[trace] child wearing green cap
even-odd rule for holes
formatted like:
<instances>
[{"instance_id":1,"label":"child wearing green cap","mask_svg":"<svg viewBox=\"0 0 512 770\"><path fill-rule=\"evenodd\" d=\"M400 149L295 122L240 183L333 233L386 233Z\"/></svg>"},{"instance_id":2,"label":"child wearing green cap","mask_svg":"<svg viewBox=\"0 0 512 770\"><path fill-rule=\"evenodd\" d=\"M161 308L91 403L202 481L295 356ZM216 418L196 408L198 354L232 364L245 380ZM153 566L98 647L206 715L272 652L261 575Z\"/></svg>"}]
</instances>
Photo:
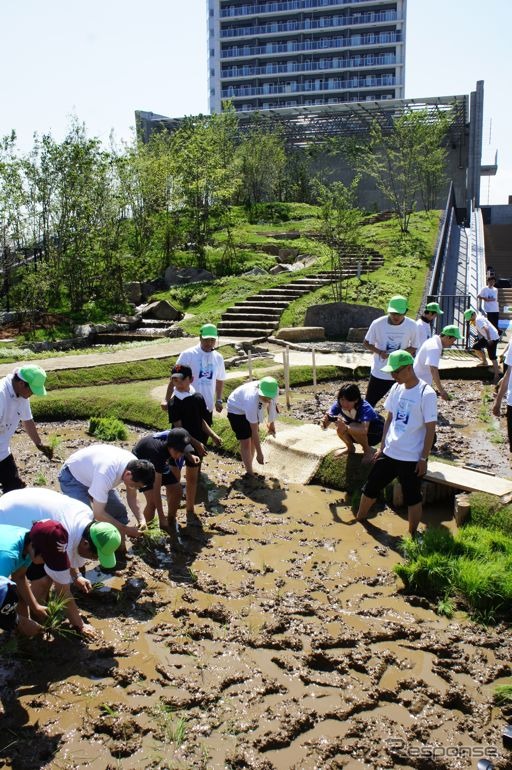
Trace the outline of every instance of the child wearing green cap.
<instances>
[{"instance_id":1,"label":"child wearing green cap","mask_svg":"<svg viewBox=\"0 0 512 770\"><path fill-rule=\"evenodd\" d=\"M434 384L439 395L445 400L449 400L450 396L444 388L441 382L439 372L439 366L441 357L444 350L453 346L457 341L462 339L462 335L458 327L454 325L447 325L443 329L440 335L435 335L423 343L416 355L414 365L414 370L417 377L423 381L430 385Z\"/></svg>"},{"instance_id":2,"label":"child wearing green cap","mask_svg":"<svg viewBox=\"0 0 512 770\"><path fill-rule=\"evenodd\" d=\"M443 315L440 305L436 302L431 302L426 305L420 318L416 322L418 329L417 345L419 349L424 342L432 337L432 324L436 317Z\"/></svg>"},{"instance_id":3,"label":"child wearing green cap","mask_svg":"<svg viewBox=\"0 0 512 770\"><path fill-rule=\"evenodd\" d=\"M214 407L217 412L221 412L223 403L222 399L224 382L226 377L224 361L222 356L215 348L218 341L218 332L215 324L207 323L200 328L199 344L183 351L179 356L176 363L190 367L192 371L195 391L203 396L206 404L207 414L205 418L208 424L212 425ZM161 406L166 411L174 390L171 375L166 394Z\"/></svg>"},{"instance_id":4,"label":"child wearing green cap","mask_svg":"<svg viewBox=\"0 0 512 770\"><path fill-rule=\"evenodd\" d=\"M277 416L277 399L279 388L277 381L272 377L268 376L261 379L257 382L248 382L235 389L230 395L227 402L227 415L231 426L239 442L242 460L248 477L254 477L253 466L254 457L259 464L265 463L259 436L259 425L263 420L263 413L265 406L268 411L268 417L267 430L270 435L275 435L275 420Z\"/></svg>"},{"instance_id":5,"label":"child wearing green cap","mask_svg":"<svg viewBox=\"0 0 512 770\"><path fill-rule=\"evenodd\" d=\"M32 415L29 400L32 395L42 396L46 395L45 383L46 373L41 367L34 365L24 365L0 380L0 487L4 493L25 486L19 475L18 470L10 449L10 440L21 422L26 432L38 450L44 453L47 457L51 457L51 449L42 442Z\"/></svg>"}]
</instances>

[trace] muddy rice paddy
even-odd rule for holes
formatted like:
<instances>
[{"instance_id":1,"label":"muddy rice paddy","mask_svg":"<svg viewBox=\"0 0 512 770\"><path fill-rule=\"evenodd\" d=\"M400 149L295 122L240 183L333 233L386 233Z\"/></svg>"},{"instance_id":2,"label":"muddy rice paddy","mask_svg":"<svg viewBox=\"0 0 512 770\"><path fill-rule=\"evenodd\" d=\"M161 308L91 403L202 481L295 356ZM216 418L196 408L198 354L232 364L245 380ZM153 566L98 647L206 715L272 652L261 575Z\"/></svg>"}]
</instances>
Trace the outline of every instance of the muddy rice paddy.
<instances>
[{"instance_id":1,"label":"muddy rice paddy","mask_svg":"<svg viewBox=\"0 0 512 770\"><path fill-rule=\"evenodd\" d=\"M512 755L501 747L501 729L512 717L493 705L494 686L511 679L511 637L509 627L482 628L460 614L451 620L439 616L424 598L403 595L391 569L399 559L399 540L407 530L405 516L383 509L364 526L355 523L342 493L318 487L299 487L268 479L251 489L238 480L241 465L232 458L209 455L205 464L206 477L196 518L187 522L181 509L183 551L174 554L165 539L138 547L125 569L106 579L105 589L78 599L84 615L99 630L96 640L86 643L77 638L8 642L0 652L0 679L3 709L0 734L0 767L111 770L117 768L299 770L406 768L473 768L484 755L499 769L512 767ZM27 481L55 487L60 463L34 455L22 434L15 438L14 451ZM43 433L61 434L60 458L89 442L83 422L43 426ZM509 469L507 447L481 438L478 451L487 463ZM473 444L472 428L441 426L439 445L460 437L459 458ZM463 383L455 400L459 427L473 397L481 398L474 383ZM430 509L425 522L453 528L450 510ZM310 394L294 396L294 410L309 419ZM134 444L135 431L126 446Z\"/></svg>"}]
</instances>

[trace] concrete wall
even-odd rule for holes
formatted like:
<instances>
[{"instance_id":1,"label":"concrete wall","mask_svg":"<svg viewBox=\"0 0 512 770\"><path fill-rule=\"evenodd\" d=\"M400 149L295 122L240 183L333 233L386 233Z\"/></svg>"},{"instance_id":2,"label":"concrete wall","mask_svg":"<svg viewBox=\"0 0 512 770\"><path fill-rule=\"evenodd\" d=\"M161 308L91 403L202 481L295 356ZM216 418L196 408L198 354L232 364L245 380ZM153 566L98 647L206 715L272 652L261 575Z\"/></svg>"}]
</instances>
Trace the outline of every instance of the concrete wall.
<instances>
[{"instance_id":1,"label":"concrete wall","mask_svg":"<svg viewBox=\"0 0 512 770\"><path fill-rule=\"evenodd\" d=\"M481 206L484 224L501 225L508 225L512 224L512 205L499 205ZM512 243L511 245L511 252L512 250Z\"/></svg>"},{"instance_id":2,"label":"concrete wall","mask_svg":"<svg viewBox=\"0 0 512 770\"><path fill-rule=\"evenodd\" d=\"M383 310L370 306L335 302L326 304L310 306L306 311L305 326L324 327L326 336L333 338L345 338L350 327L368 327L374 319L383 315Z\"/></svg>"}]
</instances>

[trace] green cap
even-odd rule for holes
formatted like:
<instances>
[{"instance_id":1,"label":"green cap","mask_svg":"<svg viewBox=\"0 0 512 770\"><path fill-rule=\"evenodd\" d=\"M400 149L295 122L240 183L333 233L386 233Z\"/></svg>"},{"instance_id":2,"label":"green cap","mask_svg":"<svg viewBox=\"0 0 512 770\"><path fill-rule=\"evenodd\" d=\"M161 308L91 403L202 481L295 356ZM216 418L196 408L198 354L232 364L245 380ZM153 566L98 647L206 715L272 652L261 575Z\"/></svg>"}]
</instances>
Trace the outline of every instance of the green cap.
<instances>
[{"instance_id":1,"label":"green cap","mask_svg":"<svg viewBox=\"0 0 512 770\"><path fill-rule=\"evenodd\" d=\"M216 326L213 324L204 324L200 330L200 338L211 338L218 339L218 332Z\"/></svg>"},{"instance_id":2,"label":"green cap","mask_svg":"<svg viewBox=\"0 0 512 770\"><path fill-rule=\"evenodd\" d=\"M274 398L278 396L279 388L277 380L271 376L267 376L258 381L258 389L259 395L269 398Z\"/></svg>"},{"instance_id":3,"label":"green cap","mask_svg":"<svg viewBox=\"0 0 512 770\"><path fill-rule=\"evenodd\" d=\"M408 351L402 350L397 350L389 354L386 366L382 367L382 371L389 372L393 372L402 367L413 364L414 360L412 356Z\"/></svg>"},{"instance_id":4,"label":"green cap","mask_svg":"<svg viewBox=\"0 0 512 770\"><path fill-rule=\"evenodd\" d=\"M100 565L107 568L113 568L116 564L115 552L121 543L121 536L119 531L114 525L104 522L94 522L90 528L90 536L93 543L97 550Z\"/></svg>"},{"instance_id":5,"label":"green cap","mask_svg":"<svg viewBox=\"0 0 512 770\"><path fill-rule=\"evenodd\" d=\"M426 305L425 310L431 312L433 312L439 315L443 315L443 311L441 309L439 304L435 302L431 302Z\"/></svg>"},{"instance_id":6,"label":"green cap","mask_svg":"<svg viewBox=\"0 0 512 770\"><path fill-rule=\"evenodd\" d=\"M387 312L389 313L406 314L408 307L408 301L404 296L400 295L396 295L391 297L388 304Z\"/></svg>"},{"instance_id":7,"label":"green cap","mask_svg":"<svg viewBox=\"0 0 512 770\"><path fill-rule=\"evenodd\" d=\"M442 330L441 334L445 336L453 337L457 339L462 339L462 335L458 327L454 325L446 325Z\"/></svg>"},{"instance_id":8,"label":"green cap","mask_svg":"<svg viewBox=\"0 0 512 770\"><path fill-rule=\"evenodd\" d=\"M475 315L476 311L470 308L464 312L464 317L466 321L470 321L473 315L474 313Z\"/></svg>"},{"instance_id":9,"label":"green cap","mask_svg":"<svg viewBox=\"0 0 512 770\"><path fill-rule=\"evenodd\" d=\"M46 373L42 368L36 365L26 365L17 370L18 377L28 384L34 394L38 396L43 396L47 394L45 387Z\"/></svg>"}]
</instances>

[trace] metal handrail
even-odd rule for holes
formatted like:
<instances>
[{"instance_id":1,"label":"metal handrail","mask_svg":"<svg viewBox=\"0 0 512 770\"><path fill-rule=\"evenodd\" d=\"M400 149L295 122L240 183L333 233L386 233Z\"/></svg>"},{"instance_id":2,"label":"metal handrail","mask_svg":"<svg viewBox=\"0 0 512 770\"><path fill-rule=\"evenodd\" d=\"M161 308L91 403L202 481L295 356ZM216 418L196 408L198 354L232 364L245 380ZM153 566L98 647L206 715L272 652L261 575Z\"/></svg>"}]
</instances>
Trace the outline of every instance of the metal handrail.
<instances>
[{"instance_id":1,"label":"metal handrail","mask_svg":"<svg viewBox=\"0 0 512 770\"><path fill-rule=\"evenodd\" d=\"M430 295L438 294L440 288L439 284L443 266L453 210L456 210L456 203L453 182L450 182L449 191L438 238L430 280L427 293Z\"/></svg>"}]
</instances>

